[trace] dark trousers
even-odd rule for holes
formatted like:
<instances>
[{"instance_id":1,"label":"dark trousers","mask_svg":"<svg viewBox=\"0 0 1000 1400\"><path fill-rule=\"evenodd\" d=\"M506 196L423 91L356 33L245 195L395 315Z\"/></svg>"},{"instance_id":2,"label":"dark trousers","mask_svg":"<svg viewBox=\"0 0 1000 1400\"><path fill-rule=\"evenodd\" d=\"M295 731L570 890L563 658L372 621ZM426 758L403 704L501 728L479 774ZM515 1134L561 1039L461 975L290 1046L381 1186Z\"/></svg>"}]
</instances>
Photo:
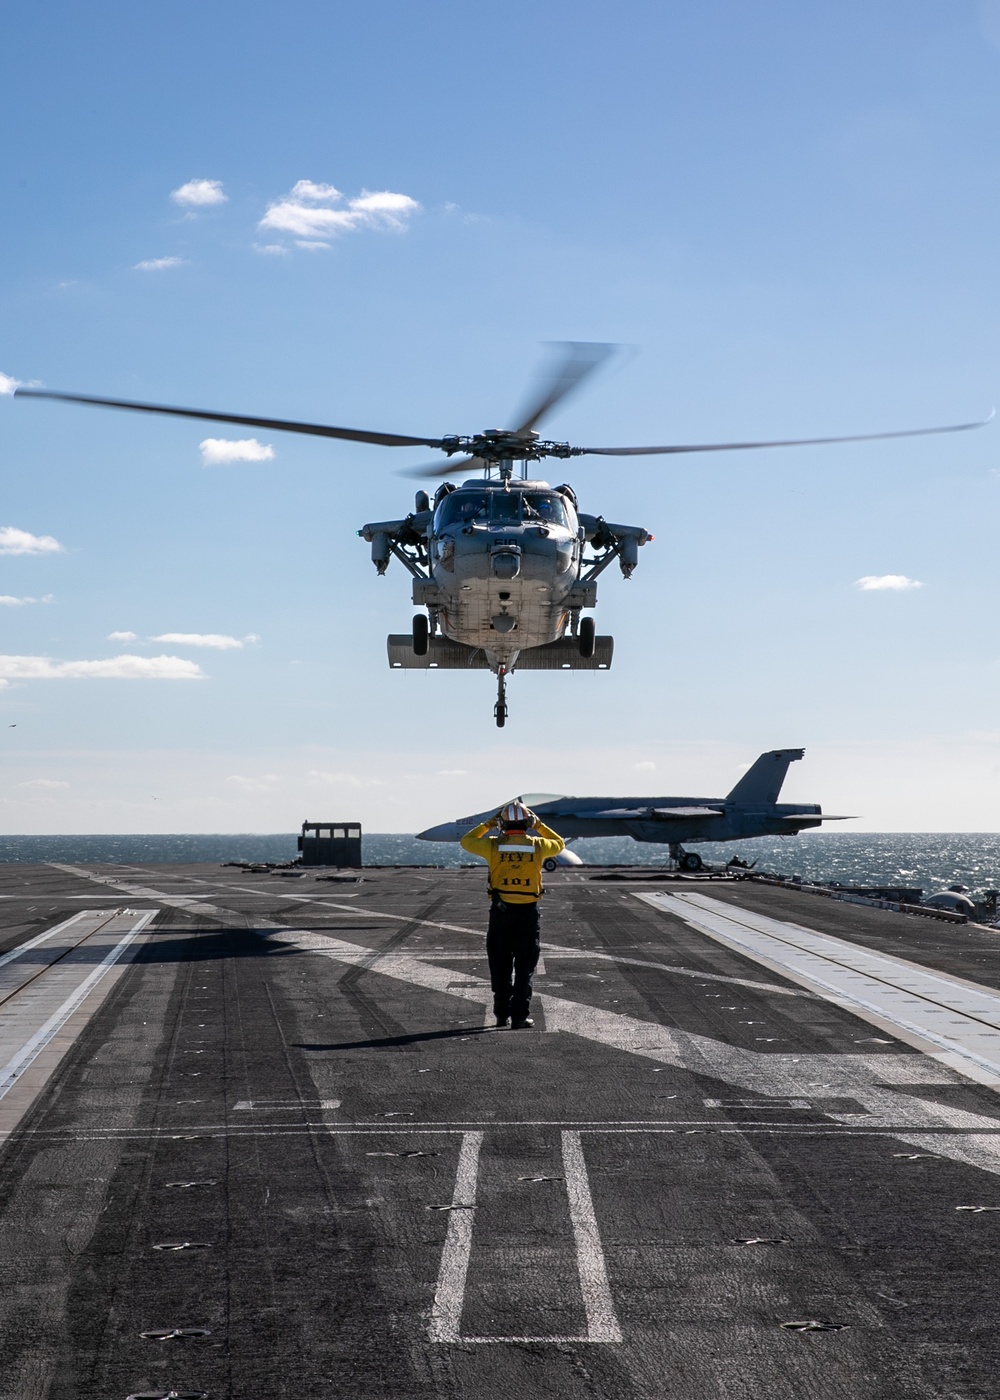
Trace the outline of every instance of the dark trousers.
<instances>
[{"instance_id":1,"label":"dark trousers","mask_svg":"<svg viewBox=\"0 0 1000 1400\"><path fill-rule=\"evenodd\" d=\"M533 974L540 955L540 911L537 903L521 904L506 903L493 894L486 943L494 1003L494 1014L501 1019L509 1015L516 1022L528 1016L532 992Z\"/></svg>"}]
</instances>

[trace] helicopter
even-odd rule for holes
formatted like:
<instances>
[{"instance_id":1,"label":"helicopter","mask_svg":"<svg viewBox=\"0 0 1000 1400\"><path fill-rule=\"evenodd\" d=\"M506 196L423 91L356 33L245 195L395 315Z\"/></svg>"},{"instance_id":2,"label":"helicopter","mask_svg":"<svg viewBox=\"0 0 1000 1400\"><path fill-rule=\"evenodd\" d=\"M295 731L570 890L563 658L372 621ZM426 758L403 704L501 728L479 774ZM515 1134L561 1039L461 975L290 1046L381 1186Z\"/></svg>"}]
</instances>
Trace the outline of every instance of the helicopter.
<instances>
[{"instance_id":1,"label":"helicopter","mask_svg":"<svg viewBox=\"0 0 1000 1400\"><path fill-rule=\"evenodd\" d=\"M537 429L542 420L617 350L615 345L568 341L557 345L555 358L514 430L492 429L466 436L421 437L20 387L16 395L261 428L392 447L438 449L450 460L447 468L438 463L405 470L402 474L423 480L442 479L432 499L426 490L416 492L414 510L402 518L365 524L357 533L370 544L374 566L381 577L394 557L412 575L412 603L425 610L414 615L411 632L387 637L388 661L393 669L485 669L497 675L496 725L504 728L508 714L506 679L516 669L609 670L615 648L612 637L597 635L593 617L582 613L597 606L596 579L616 560L626 580L638 565L638 550L654 538L644 527L614 523L580 510L575 489L529 476L529 468L545 459L566 460L583 456L630 457L845 443L963 431L981 426L990 419L946 426L816 438L657 446L581 447L542 438ZM483 473L458 483L447 479L458 467Z\"/></svg>"},{"instance_id":2,"label":"helicopter","mask_svg":"<svg viewBox=\"0 0 1000 1400\"><path fill-rule=\"evenodd\" d=\"M541 439L535 425L614 351L613 345L565 344L539 395L514 430L491 429L467 438L443 439L446 454L463 453L454 466L481 470L481 478L441 482L431 499L425 490L416 492L415 509L405 519L368 523L357 533L372 545L372 560L381 576L394 556L413 576L412 602L427 609L414 615L411 634L390 635L386 641L391 668L490 669L497 675L496 724L502 728L507 720L506 678L517 669L609 670L615 644L610 636L597 636L594 618L581 612L596 607L598 576L616 560L626 580L638 565L638 549L654 538L644 527L610 522L581 511L575 491L567 482L555 487L528 474L531 466L545 457L568 458L583 450ZM418 478L446 475L432 465L405 472Z\"/></svg>"}]
</instances>

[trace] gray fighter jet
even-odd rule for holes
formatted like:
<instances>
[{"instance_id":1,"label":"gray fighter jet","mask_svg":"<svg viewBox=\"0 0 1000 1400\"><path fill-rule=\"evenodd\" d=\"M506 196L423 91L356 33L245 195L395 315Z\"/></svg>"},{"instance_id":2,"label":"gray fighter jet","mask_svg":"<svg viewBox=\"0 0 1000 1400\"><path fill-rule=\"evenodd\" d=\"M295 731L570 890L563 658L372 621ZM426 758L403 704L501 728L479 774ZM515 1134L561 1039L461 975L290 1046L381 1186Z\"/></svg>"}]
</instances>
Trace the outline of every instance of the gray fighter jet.
<instances>
[{"instance_id":1,"label":"gray fighter jet","mask_svg":"<svg viewBox=\"0 0 1000 1400\"><path fill-rule=\"evenodd\" d=\"M819 805L781 803L777 801L789 764L804 757L805 749L783 749L763 753L724 798L670 797L577 797L528 794L522 798L545 822L568 842L575 839L627 835L640 842L668 845L671 857L683 870L696 871L703 867L699 853L685 850L683 844L738 840L767 835L789 835L820 826L822 822L851 819L846 817L824 816ZM492 814L489 810L419 832L417 840L454 842Z\"/></svg>"}]
</instances>

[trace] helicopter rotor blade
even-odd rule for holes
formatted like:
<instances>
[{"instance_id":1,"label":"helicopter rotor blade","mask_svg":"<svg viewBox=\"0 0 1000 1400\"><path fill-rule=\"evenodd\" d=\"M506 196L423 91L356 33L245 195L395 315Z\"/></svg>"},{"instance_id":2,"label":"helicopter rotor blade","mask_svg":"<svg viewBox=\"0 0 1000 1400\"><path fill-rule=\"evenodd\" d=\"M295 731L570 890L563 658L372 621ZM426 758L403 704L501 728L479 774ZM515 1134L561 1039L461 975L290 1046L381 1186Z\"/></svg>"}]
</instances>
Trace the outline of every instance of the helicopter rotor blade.
<instances>
[{"instance_id":1,"label":"helicopter rotor blade","mask_svg":"<svg viewBox=\"0 0 1000 1400\"><path fill-rule=\"evenodd\" d=\"M109 407L120 409L248 426L268 430L282 431L394 447L443 447L442 440L408 436L266 418L95 397L69 393L19 388L15 392L17 396L38 398Z\"/></svg>"},{"instance_id":2,"label":"helicopter rotor blade","mask_svg":"<svg viewBox=\"0 0 1000 1400\"><path fill-rule=\"evenodd\" d=\"M995 409L987 418L973 422L917 429L805 439L686 445L573 449L573 455L633 456L694 453L699 452L732 451L768 448L830 444L890 439L959 432L983 427L995 417Z\"/></svg>"},{"instance_id":3,"label":"helicopter rotor blade","mask_svg":"<svg viewBox=\"0 0 1000 1400\"><path fill-rule=\"evenodd\" d=\"M401 477L416 480L445 480L459 471L469 469L475 471L484 470L487 464L479 457L467 457L453 458L446 464L437 461L409 468L399 469L393 474Z\"/></svg>"},{"instance_id":4,"label":"helicopter rotor blade","mask_svg":"<svg viewBox=\"0 0 1000 1400\"><path fill-rule=\"evenodd\" d=\"M556 342L553 347L556 353L530 407L524 410L523 418L515 432L525 435L533 430L538 422L619 349L613 344L582 342Z\"/></svg>"}]
</instances>

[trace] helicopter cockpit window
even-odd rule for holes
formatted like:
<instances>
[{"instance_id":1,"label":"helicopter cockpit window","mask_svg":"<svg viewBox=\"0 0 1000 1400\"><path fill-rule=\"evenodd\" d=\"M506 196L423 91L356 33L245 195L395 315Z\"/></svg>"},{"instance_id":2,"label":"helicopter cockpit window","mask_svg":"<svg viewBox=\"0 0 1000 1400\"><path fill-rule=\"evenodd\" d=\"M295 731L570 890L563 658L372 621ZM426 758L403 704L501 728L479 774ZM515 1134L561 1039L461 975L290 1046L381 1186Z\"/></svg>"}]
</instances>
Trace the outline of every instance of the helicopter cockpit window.
<instances>
[{"instance_id":1,"label":"helicopter cockpit window","mask_svg":"<svg viewBox=\"0 0 1000 1400\"><path fill-rule=\"evenodd\" d=\"M468 492L456 491L447 496L441 503L434 527L436 532L449 525L463 525L477 520L484 521L487 515L487 492Z\"/></svg>"},{"instance_id":2,"label":"helicopter cockpit window","mask_svg":"<svg viewBox=\"0 0 1000 1400\"><path fill-rule=\"evenodd\" d=\"M524 493L524 520L541 520L549 524L568 527L568 522L565 503L562 497L555 493Z\"/></svg>"},{"instance_id":3,"label":"helicopter cockpit window","mask_svg":"<svg viewBox=\"0 0 1000 1400\"><path fill-rule=\"evenodd\" d=\"M514 524L520 521L520 493L516 492L498 491L491 493L490 512L491 523L498 524Z\"/></svg>"}]
</instances>

